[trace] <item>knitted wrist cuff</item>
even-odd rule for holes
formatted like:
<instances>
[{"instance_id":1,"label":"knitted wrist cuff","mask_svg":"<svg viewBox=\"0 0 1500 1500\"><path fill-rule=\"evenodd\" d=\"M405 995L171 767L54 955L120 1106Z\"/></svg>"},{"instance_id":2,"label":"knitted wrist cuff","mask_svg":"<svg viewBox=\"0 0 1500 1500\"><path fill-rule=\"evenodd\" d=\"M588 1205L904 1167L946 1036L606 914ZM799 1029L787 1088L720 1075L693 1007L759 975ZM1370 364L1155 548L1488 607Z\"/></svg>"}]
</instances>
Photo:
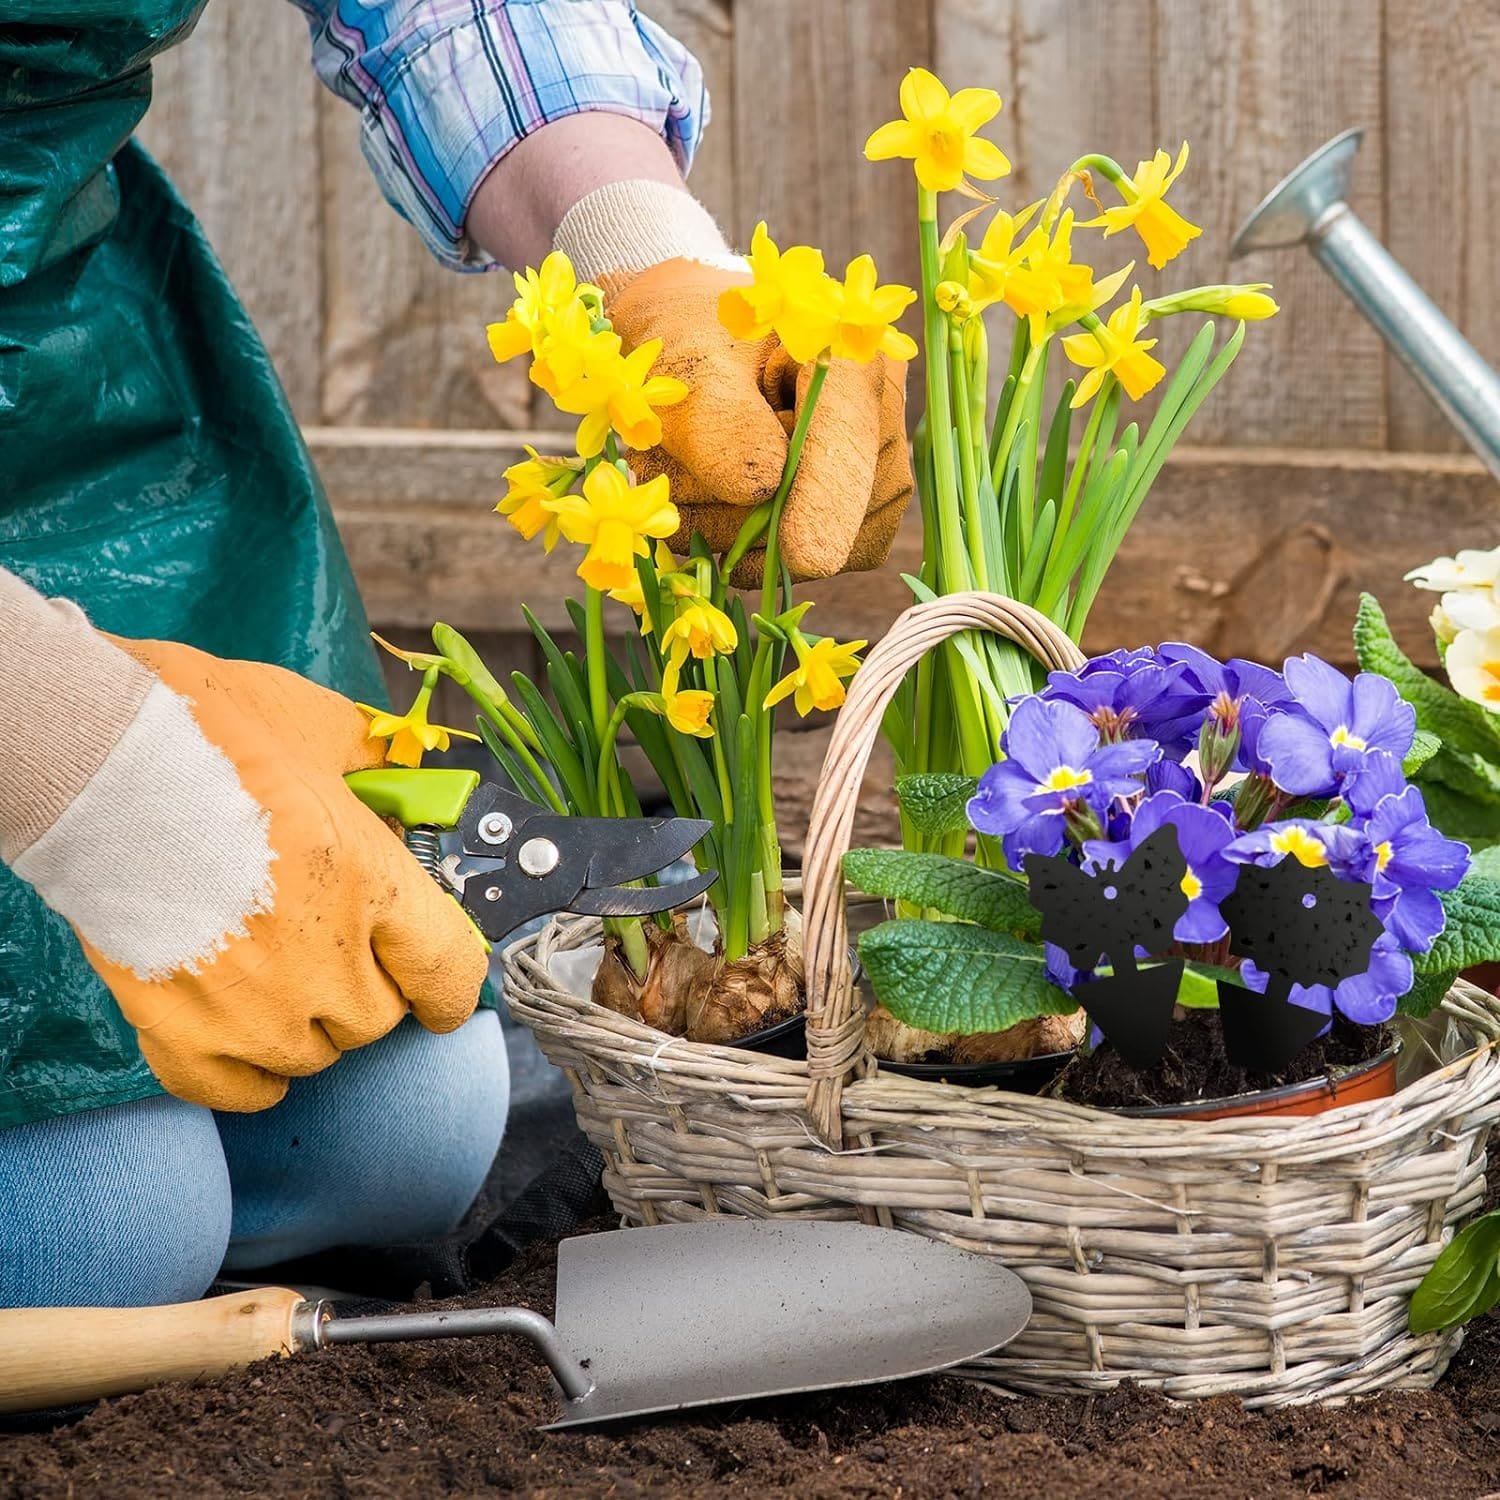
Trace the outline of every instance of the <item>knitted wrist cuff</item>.
<instances>
[{"instance_id":1,"label":"knitted wrist cuff","mask_svg":"<svg viewBox=\"0 0 1500 1500\"><path fill-rule=\"evenodd\" d=\"M681 258L722 265L729 269L744 269L741 258L733 256L721 231L707 210L687 191L655 180L627 180L608 184L583 197L566 212L554 235L554 248L567 254L580 280L596 282L629 278L662 261Z\"/></svg>"},{"instance_id":2,"label":"knitted wrist cuff","mask_svg":"<svg viewBox=\"0 0 1500 1500\"><path fill-rule=\"evenodd\" d=\"M54 824L92 778L134 718L157 678L97 632L77 607L63 600L48 600L17 577L0 569L0 859L11 864Z\"/></svg>"}]
</instances>

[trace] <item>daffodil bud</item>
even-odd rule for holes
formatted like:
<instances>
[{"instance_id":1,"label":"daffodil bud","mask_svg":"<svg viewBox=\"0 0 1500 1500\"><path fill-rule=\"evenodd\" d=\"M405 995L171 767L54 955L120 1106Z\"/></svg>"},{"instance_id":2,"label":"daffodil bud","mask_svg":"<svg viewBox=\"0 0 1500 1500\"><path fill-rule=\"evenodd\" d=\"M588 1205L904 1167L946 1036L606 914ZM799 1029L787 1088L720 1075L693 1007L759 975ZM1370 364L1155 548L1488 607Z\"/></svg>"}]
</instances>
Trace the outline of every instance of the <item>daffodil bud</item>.
<instances>
[{"instance_id":1,"label":"daffodil bud","mask_svg":"<svg viewBox=\"0 0 1500 1500\"><path fill-rule=\"evenodd\" d=\"M939 282L935 290L935 298L941 310L960 321L964 321L972 317L974 310L972 300L966 288L957 281L948 280Z\"/></svg>"},{"instance_id":2,"label":"daffodil bud","mask_svg":"<svg viewBox=\"0 0 1500 1500\"><path fill-rule=\"evenodd\" d=\"M1148 320L1184 312L1198 312L1245 321L1267 320L1279 311L1278 304L1267 294L1270 283L1252 284L1222 284L1198 287L1152 299L1143 304L1143 310Z\"/></svg>"}]
</instances>

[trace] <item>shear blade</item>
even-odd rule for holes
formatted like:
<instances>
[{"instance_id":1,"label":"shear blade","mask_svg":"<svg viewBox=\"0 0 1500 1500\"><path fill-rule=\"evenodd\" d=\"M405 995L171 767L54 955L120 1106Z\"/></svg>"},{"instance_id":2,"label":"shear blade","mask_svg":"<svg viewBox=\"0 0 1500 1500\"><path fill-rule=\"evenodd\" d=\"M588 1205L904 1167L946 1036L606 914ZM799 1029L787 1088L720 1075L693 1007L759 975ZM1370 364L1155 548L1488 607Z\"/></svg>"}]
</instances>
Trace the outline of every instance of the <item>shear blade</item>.
<instances>
[{"instance_id":1,"label":"shear blade","mask_svg":"<svg viewBox=\"0 0 1500 1500\"><path fill-rule=\"evenodd\" d=\"M590 827L577 830L582 844L590 849L587 882L594 887L617 885L642 878L662 870L690 852L711 829L711 823L704 819L670 818L615 818L586 820Z\"/></svg>"},{"instance_id":2,"label":"shear blade","mask_svg":"<svg viewBox=\"0 0 1500 1500\"><path fill-rule=\"evenodd\" d=\"M584 889L570 904L569 910L576 914L608 917L646 915L666 910L692 900L706 892L717 879L717 871L709 870L687 880L657 887Z\"/></svg>"}]
</instances>

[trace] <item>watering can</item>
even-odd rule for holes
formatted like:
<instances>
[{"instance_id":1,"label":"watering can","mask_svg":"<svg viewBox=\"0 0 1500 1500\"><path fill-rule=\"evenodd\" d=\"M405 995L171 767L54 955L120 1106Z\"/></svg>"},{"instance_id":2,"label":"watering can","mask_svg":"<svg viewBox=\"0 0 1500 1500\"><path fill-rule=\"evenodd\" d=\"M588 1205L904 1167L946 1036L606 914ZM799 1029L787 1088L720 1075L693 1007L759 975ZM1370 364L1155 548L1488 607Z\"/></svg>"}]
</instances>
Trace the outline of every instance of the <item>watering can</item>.
<instances>
[{"instance_id":1,"label":"watering can","mask_svg":"<svg viewBox=\"0 0 1500 1500\"><path fill-rule=\"evenodd\" d=\"M1346 201L1350 172L1364 132L1350 128L1323 145L1282 180L1249 216L1232 242L1231 259L1257 251L1304 243L1385 340L1393 352L1494 475L1500 479L1500 377L1465 339L1349 207Z\"/></svg>"}]
</instances>

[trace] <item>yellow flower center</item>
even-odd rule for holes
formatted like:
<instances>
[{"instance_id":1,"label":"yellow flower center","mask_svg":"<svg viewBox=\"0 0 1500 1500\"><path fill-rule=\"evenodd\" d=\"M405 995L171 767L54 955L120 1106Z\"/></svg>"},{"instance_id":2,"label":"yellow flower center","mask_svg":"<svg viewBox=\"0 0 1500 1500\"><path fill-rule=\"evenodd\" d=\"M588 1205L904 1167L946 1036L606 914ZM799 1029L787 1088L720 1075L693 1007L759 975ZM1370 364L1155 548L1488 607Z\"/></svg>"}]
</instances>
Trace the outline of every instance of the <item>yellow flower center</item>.
<instances>
[{"instance_id":1,"label":"yellow flower center","mask_svg":"<svg viewBox=\"0 0 1500 1500\"><path fill-rule=\"evenodd\" d=\"M1387 840L1381 842L1375 846L1377 861L1376 865L1377 871L1383 872L1386 868L1393 856L1393 849L1391 843Z\"/></svg>"},{"instance_id":2,"label":"yellow flower center","mask_svg":"<svg viewBox=\"0 0 1500 1500\"><path fill-rule=\"evenodd\" d=\"M1043 784L1043 790L1056 792L1069 790L1090 784L1093 779L1092 773L1086 769L1080 770L1065 765L1059 767L1051 773Z\"/></svg>"},{"instance_id":3,"label":"yellow flower center","mask_svg":"<svg viewBox=\"0 0 1500 1500\"><path fill-rule=\"evenodd\" d=\"M1203 889L1201 881L1189 867L1179 884L1182 892L1190 901L1198 898Z\"/></svg>"},{"instance_id":4,"label":"yellow flower center","mask_svg":"<svg viewBox=\"0 0 1500 1500\"><path fill-rule=\"evenodd\" d=\"M1485 701L1500 703L1500 660L1491 660L1481 664L1481 671L1487 679L1482 689L1482 695Z\"/></svg>"},{"instance_id":5,"label":"yellow flower center","mask_svg":"<svg viewBox=\"0 0 1500 1500\"><path fill-rule=\"evenodd\" d=\"M1366 740L1350 731L1347 726L1339 725L1330 737L1330 743L1336 747L1346 747L1358 751L1366 749L1367 744Z\"/></svg>"},{"instance_id":6,"label":"yellow flower center","mask_svg":"<svg viewBox=\"0 0 1500 1500\"><path fill-rule=\"evenodd\" d=\"M1315 868L1327 865L1327 853L1322 843L1305 829L1293 827L1272 833L1271 844L1273 851L1293 855L1304 867Z\"/></svg>"}]
</instances>

